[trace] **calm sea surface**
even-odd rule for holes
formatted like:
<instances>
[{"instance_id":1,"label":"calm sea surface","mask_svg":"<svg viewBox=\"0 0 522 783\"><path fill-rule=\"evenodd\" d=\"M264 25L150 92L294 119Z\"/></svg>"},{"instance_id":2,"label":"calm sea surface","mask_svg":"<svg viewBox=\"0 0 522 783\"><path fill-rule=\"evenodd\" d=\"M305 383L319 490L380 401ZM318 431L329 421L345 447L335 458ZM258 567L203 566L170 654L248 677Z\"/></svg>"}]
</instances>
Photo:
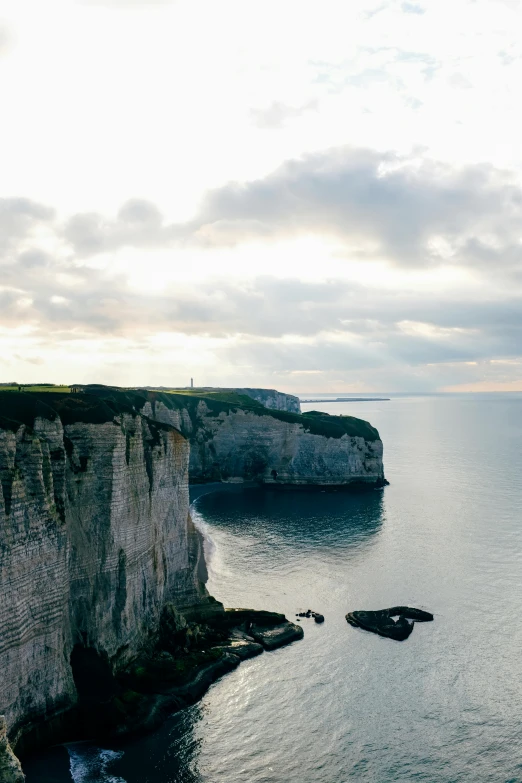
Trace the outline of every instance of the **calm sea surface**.
<instances>
[{"instance_id":1,"label":"calm sea surface","mask_svg":"<svg viewBox=\"0 0 522 783\"><path fill-rule=\"evenodd\" d=\"M394 397L388 402L304 404L303 408L365 417L379 430L384 443L385 471L391 486L359 494L257 490L205 495L195 503L195 519L208 537L209 590L226 605L273 609L291 616L307 607L325 614L322 627L304 619L305 640L245 663L214 685L200 703L172 717L159 731L138 741L62 747L27 765L28 783L251 783L341 783L345 781L522 782L522 395ZM398 643L349 627L343 616L351 609L382 609L393 604L408 604L434 612L436 622L417 625L408 641Z\"/></svg>"}]
</instances>

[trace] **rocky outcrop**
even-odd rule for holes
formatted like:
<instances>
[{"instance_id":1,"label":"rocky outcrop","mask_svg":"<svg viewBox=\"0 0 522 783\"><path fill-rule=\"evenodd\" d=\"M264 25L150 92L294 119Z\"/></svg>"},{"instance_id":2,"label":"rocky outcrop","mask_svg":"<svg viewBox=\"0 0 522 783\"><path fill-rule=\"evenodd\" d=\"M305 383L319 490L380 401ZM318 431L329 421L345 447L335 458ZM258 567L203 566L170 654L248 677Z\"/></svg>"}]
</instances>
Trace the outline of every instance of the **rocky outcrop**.
<instances>
[{"instance_id":1,"label":"rocky outcrop","mask_svg":"<svg viewBox=\"0 0 522 783\"><path fill-rule=\"evenodd\" d=\"M240 410L225 412L216 417L208 414L202 401L197 429L192 440L190 470L191 480L219 480L255 479L264 484L317 485L345 485L355 483L377 483L383 480L382 445L380 439L368 440L363 435L339 433L337 437L321 432L320 428L308 430L305 416L298 421L285 421L272 416L260 416L255 412Z\"/></svg>"},{"instance_id":2,"label":"rocky outcrop","mask_svg":"<svg viewBox=\"0 0 522 783\"><path fill-rule=\"evenodd\" d=\"M300 401L298 397L290 394L283 393L273 389L238 388L236 389L226 389L222 391L232 391L241 395L245 395L258 402L268 409L278 410L293 413L301 413Z\"/></svg>"},{"instance_id":3,"label":"rocky outcrop","mask_svg":"<svg viewBox=\"0 0 522 783\"><path fill-rule=\"evenodd\" d=\"M174 710L183 708L197 701L215 680L238 666L242 661L290 643L303 637L303 631L280 614L246 609L226 610L218 601L201 613L194 609L191 621L186 621L172 605L167 606L161 623L164 627L157 646L150 650L146 650L118 675L113 684L113 696L102 704L103 718L107 724L104 731L117 734L155 726ZM100 705L95 705L94 719L100 722Z\"/></svg>"},{"instance_id":4,"label":"rocky outcrop","mask_svg":"<svg viewBox=\"0 0 522 783\"><path fill-rule=\"evenodd\" d=\"M25 779L20 762L14 754L10 746L7 736L7 728L4 716L0 716L0 779L1 783L24 783Z\"/></svg>"},{"instance_id":5,"label":"rocky outcrop","mask_svg":"<svg viewBox=\"0 0 522 783\"><path fill-rule=\"evenodd\" d=\"M201 540L189 517L189 441L173 424L178 421L188 432L199 433L197 411L222 411L221 403L194 401L192 407L167 399L168 406L152 396L100 388L97 394L34 393L0 392L0 708L5 717L0 736L0 781L18 781L19 768L10 746L18 753L49 742L86 736L95 724L97 733L132 730L153 725L171 709L191 704L214 680L246 658L300 638L303 631L281 615L245 610L230 614L208 594ZM154 683L154 694L147 691L148 683Z\"/></svg>"},{"instance_id":6,"label":"rocky outcrop","mask_svg":"<svg viewBox=\"0 0 522 783\"><path fill-rule=\"evenodd\" d=\"M211 682L245 658L301 638L303 630L279 615L241 610L230 615L205 590L206 573L200 538L189 517L188 482L193 482L254 480L264 484L314 485L383 484L382 447L377 431L361 419L269 409L247 395L218 398L91 386L90 393L67 394L62 392L0 392L0 709L4 716L15 753L51 741L82 736L82 720L92 733L91 711L98 730L151 725L164 710L191 703ZM159 700L138 688L145 681L155 681ZM0 738L0 764L12 757ZM128 688L129 671L136 676Z\"/></svg>"},{"instance_id":7,"label":"rocky outcrop","mask_svg":"<svg viewBox=\"0 0 522 783\"><path fill-rule=\"evenodd\" d=\"M299 397L281 392L273 389L253 388L202 387L196 388L187 388L183 390L185 393L201 397L209 397L244 396L258 402L266 408L294 413L301 413L300 401ZM143 387L147 391L174 392L177 390L166 387ZM87 390L92 390L95 386L86 387Z\"/></svg>"},{"instance_id":8,"label":"rocky outcrop","mask_svg":"<svg viewBox=\"0 0 522 783\"><path fill-rule=\"evenodd\" d=\"M149 393L142 412L149 417L178 427L191 441L190 478L191 482L255 480L263 484L341 486L352 484L366 484L379 486L385 483L383 464L383 447L378 432L365 421L349 416L332 416L317 412L301 415L267 409L255 404L249 407L192 396Z\"/></svg>"},{"instance_id":9,"label":"rocky outcrop","mask_svg":"<svg viewBox=\"0 0 522 783\"><path fill-rule=\"evenodd\" d=\"M405 606L396 606L388 609L373 611L354 611L347 614L346 619L350 625L399 641L403 641L411 635L415 622L424 622L433 621L434 618L432 614L422 610Z\"/></svg>"},{"instance_id":10,"label":"rocky outcrop","mask_svg":"<svg viewBox=\"0 0 522 783\"><path fill-rule=\"evenodd\" d=\"M359 484L378 486L385 484L382 456L383 450L378 431L365 421L351 416L333 416L315 411L302 414L266 408L260 403L244 395L223 392L200 396L200 392L172 393L147 390L121 390L104 387L90 387L92 391L105 397L112 395L115 401L123 399L146 417L179 429L190 442L190 481L194 483L219 481L238 482L254 480L260 483L273 485L340 486Z\"/></svg>"},{"instance_id":11,"label":"rocky outcrop","mask_svg":"<svg viewBox=\"0 0 522 783\"><path fill-rule=\"evenodd\" d=\"M7 392L0 394L0 480L0 566L1 588L0 615L0 705L17 751L29 741L43 740L53 721L73 708L78 700L78 679L87 659L76 652L88 650L94 663L113 672L122 667L150 642L165 603L172 600L180 608L206 600L206 591L198 579L199 541L189 517L188 500L189 443L177 430L147 419L125 407L111 407L98 399L49 399L49 406L35 396Z\"/></svg>"}]
</instances>

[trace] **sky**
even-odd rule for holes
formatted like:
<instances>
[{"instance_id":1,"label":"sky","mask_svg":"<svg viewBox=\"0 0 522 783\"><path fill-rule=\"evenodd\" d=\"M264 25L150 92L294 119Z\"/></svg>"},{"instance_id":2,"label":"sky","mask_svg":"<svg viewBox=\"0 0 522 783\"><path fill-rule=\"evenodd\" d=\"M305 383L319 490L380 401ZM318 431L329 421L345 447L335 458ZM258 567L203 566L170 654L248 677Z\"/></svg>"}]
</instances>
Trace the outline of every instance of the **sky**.
<instances>
[{"instance_id":1,"label":"sky","mask_svg":"<svg viewBox=\"0 0 522 783\"><path fill-rule=\"evenodd\" d=\"M522 391L522 135L520 103L522 76L522 2L513 0L114 0L0 0L0 382L105 383L119 385L195 385L262 386L293 392Z\"/></svg>"}]
</instances>

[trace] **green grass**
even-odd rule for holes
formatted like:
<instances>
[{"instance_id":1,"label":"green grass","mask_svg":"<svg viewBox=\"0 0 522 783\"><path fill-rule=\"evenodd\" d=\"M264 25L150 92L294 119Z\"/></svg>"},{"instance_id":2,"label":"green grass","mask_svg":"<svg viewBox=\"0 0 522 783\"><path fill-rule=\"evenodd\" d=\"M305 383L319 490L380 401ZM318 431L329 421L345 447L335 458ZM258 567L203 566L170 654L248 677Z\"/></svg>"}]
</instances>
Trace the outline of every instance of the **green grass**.
<instances>
[{"instance_id":1,"label":"green grass","mask_svg":"<svg viewBox=\"0 0 522 783\"><path fill-rule=\"evenodd\" d=\"M208 399L219 402L224 402L241 406L242 407L265 407L260 403L247 395L239 394L235 392L224 391L210 392L205 390L199 391L196 389L184 390L169 389L155 390L150 389L156 394L163 393L173 395L187 396L192 398L203 399Z\"/></svg>"},{"instance_id":2,"label":"green grass","mask_svg":"<svg viewBox=\"0 0 522 783\"><path fill-rule=\"evenodd\" d=\"M42 385L22 385L10 386L0 386L0 391L19 391L19 389L24 392L51 392L70 393L70 386Z\"/></svg>"},{"instance_id":3,"label":"green grass","mask_svg":"<svg viewBox=\"0 0 522 783\"><path fill-rule=\"evenodd\" d=\"M298 424L310 433L330 438L340 438L344 436L361 437L368 441L379 440L379 432L366 421L350 416L334 416L315 411L308 414L300 414L266 408L260 403L247 396L231 392L199 392L195 390L161 390L129 389L97 385L85 386L85 393L71 394L70 387L33 386L26 386L20 394L15 387L0 387L0 426L10 429L16 429L16 423L23 423L30 427L36 415L52 419L59 415L64 425L77 422L90 423L103 423L112 421L117 414L128 413L135 415L141 411L148 400L153 408L160 402L170 409L187 411L194 425L194 432L198 431L200 415L198 408L201 401L205 402L209 415L214 417L240 410L258 416L264 416L291 424ZM155 427L162 429L168 426L157 423Z\"/></svg>"},{"instance_id":4,"label":"green grass","mask_svg":"<svg viewBox=\"0 0 522 783\"><path fill-rule=\"evenodd\" d=\"M325 413L314 411L311 416L306 414L300 414L266 408L260 403L245 395L237 394L233 392L200 392L196 390L169 390L153 391L139 390L139 393L145 395L150 394L152 398L162 402L168 407L177 409L186 408L194 423L197 417L197 405L200 400L204 400L208 407L211 415L218 415L224 411L229 412L233 410L241 409L259 416L266 416L289 423L300 424L308 432L330 438L340 438L346 435L353 437L361 437L368 441L377 441L380 437L378 431L367 422L352 416L332 416Z\"/></svg>"}]
</instances>

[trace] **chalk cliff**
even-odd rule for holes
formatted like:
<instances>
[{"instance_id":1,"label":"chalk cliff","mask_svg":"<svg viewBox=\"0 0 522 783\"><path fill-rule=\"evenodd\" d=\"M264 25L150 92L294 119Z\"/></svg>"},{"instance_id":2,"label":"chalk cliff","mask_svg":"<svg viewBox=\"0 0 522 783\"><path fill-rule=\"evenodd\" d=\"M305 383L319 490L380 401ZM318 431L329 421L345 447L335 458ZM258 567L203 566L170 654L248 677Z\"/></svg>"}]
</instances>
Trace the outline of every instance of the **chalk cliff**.
<instances>
[{"instance_id":1,"label":"chalk cliff","mask_svg":"<svg viewBox=\"0 0 522 783\"><path fill-rule=\"evenodd\" d=\"M263 389L245 388L235 390L237 393L245 395L260 403L265 407L269 409L286 411L293 413L301 413L299 397L284 393L271 389Z\"/></svg>"},{"instance_id":2,"label":"chalk cliff","mask_svg":"<svg viewBox=\"0 0 522 783\"><path fill-rule=\"evenodd\" d=\"M209 396L222 397L229 395L238 395L249 398L261 404L265 407L269 409L285 411L293 413L301 413L300 401L297 396L283 393L273 389L249 388L203 387L187 388L182 391L201 397ZM144 387L144 390L149 391L171 392L176 390L165 387Z\"/></svg>"},{"instance_id":3,"label":"chalk cliff","mask_svg":"<svg viewBox=\"0 0 522 783\"><path fill-rule=\"evenodd\" d=\"M60 727L72 720L80 692L123 672L157 643L166 605L188 617L213 615L215 604L204 588L205 571L200 539L190 520L188 493L189 472L192 482L256 480L268 484L346 485L354 483L383 484L382 445L377 431L366 422L352 417L333 417L317 413L304 415L266 407L246 394L222 393L220 398L93 386L88 394L0 392L0 682L0 715L5 714L9 740L16 753L60 736ZM18 783L21 774L0 718L0 782ZM204 628L180 626L182 634L209 634ZM282 633L298 639L302 629L286 625ZM217 669L226 671L224 657ZM228 663L237 666L236 653Z\"/></svg>"},{"instance_id":4,"label":"chalk cliff","mask_svg":"<svg viewBox=\"0 0 522 783\"><path fill-rule=\"evenodd\" d=\"M315 412L301 415L267 409L256 403L247 405L200 397L150 393L142 411L147 417L178 427L191 442L190 465L191 482L213 481L256 480L264 484L315 485L339 486L359 483L380 485L384 482L383 449L378 432L365 421L349 416L332 416Z\"/></svg>"},{"instance_id":5,"label":"chalk cliff","mask_svg":"<svg viewBox=\"0 0 522 783\"><path fill-rule=\"evenodd\" d=\"M299 397L281 392L273 389L245 388L231 388L209 387L198 389L195 392L204 395L205 392L224 392L233 393L246 396L258 402L268 409L286 411L292 413L301 413Z\"/></svg>"},{"instance_id":6,"label":"chalk cliff","mask_svg":"<svg viewBox=\"0 0 522 783\"><path fill-rule=\"evenodd\" d=\"M148 420L122 405L113 407L100 400L48 395L49 405L30 394L0 393L0 410L15 418L0 418L0 587L0 712L5 713L11 741L23 746L24 735L48 731L50 721L74 706L77 697L71 657L76 646L91 648L113 668L121 667L147 643L158 622L165 603L172 600L179 608L205 599L205 590L198 580L199 541L189 519L188 502L189 443L176 429Z\"/></svg>"}]
</instances>

